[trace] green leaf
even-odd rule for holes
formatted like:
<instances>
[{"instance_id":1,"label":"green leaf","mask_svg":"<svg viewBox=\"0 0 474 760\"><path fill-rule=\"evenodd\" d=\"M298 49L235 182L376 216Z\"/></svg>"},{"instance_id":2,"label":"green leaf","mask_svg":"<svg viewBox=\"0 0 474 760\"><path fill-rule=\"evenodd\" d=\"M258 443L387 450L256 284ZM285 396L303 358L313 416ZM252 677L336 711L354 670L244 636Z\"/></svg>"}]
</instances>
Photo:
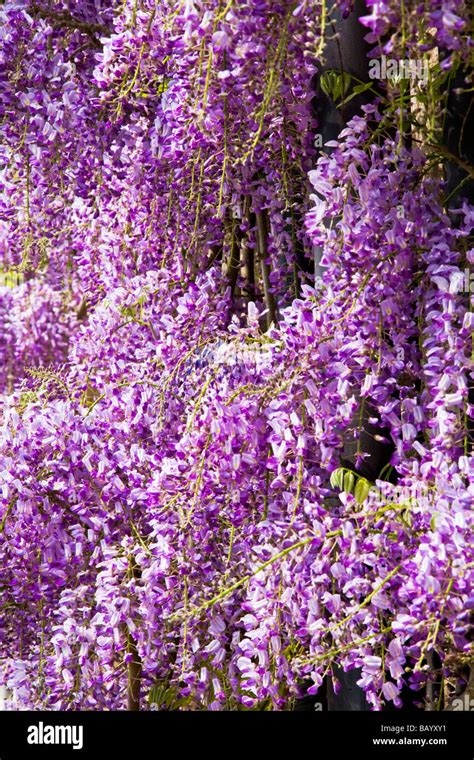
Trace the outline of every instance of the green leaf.
<instances>
[{"instance_id":1,"label":"green leaf","mask_svg":"<svg viewBox=\"0 0 474 760\"><path fill-rule=\"evenodd\" d=\"M338 107L340 107L346 104L355 97L360 94L370 89L373 89L373 82L361 84L354 87L352 93L340 103L339 102Z\"/></svg>"},{"instance_id":2,"label":"green leaf","mask_svg":"<svg viewBox=\"0 0 474 760\"><path fill-rule=\"evenodd\" d=\"M330 480L330 484L332 488L337 488L341 490L343 486L343 482L344 470L343 468L338 468L331 473Z\"/></svg>"},{"instance_id":3,"label":"green leaf","mask_svg":"<svg viewBox=\"0 0 474 760\"><path fill-rule=\"evenodd\" d=\"M348 470L344 476L344 491L347 493L352 493L355 483L355 477L353 472L349 471Z\"/></svg>"},{"instance_id":4,"label":"green leaf","mask_svg":"<svg viewBox=\"0 0 474 760\"><path fill-rule=\"evenodd\" d=\"M359 478L357 482L355 487L354 494L356 500L358 504L362 504L366 499L369 493L371 486L370 482L364 478Z\"/></svg>"},{"instance_id":5,"label":"green leaf","mask_svg":"<svg viewBox=\"0 0 474 760\"><path fill-rule=\"evenodd\" d=\"M336 101L345 95L350 86L351 81L351 77L348 73L335 70L329 70L322 73L320 77L320 85L323 92L329 97Z\"/></svg>"}]
</instances>

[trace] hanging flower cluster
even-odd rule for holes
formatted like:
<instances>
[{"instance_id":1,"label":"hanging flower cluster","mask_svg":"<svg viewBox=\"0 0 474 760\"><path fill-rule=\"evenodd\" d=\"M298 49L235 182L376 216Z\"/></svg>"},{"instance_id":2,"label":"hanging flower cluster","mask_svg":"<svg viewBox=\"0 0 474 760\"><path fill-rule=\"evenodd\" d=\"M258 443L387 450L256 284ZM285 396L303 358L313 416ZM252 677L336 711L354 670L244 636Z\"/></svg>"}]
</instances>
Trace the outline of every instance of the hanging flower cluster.
<instances>
[{"instance_id":1,"label":"hanging flower cluster","mask_svg":"<svg viewBox=\"0 0 474 760\"><path fill-rule=\"evenodd\" d=\"M320 66L329 24L326 3L278 1L94 2L8 2L1 7L0 248L4 277L0 289L0 608L0 672L12 708L122 709L130 699L165 709L286 709L304 690L314 695L336 665L360 671L359 683L374 710L389 702L401 707L404 686L420 692L430 680L444 680L447 694L470 659L472 591L471 506L474 495L472 443L472 301L461 283L474 257L470 244L474 213L469 203L450 211L435 144L440 104L434 93L446 82L437 54L448 50L452 70L466 64L470 48L467 9L460 1L432 3L422 17L415 3L368 2L367 28L373 55L424 56L432 68L432 98L416 102L395 81L369 94L374 97L319 156L315 150L312 79ZM360 443L368 423L376 443L390 444L403 498L383 490L384 472L371 480L361 476L372 455ZM321 251L322 282L314 282L311 266L314 250ZM354 472L339 466L348 445L356 450ZM353 4L341 1L338 11L347 18Z\"/></svg>"}]
</instances>

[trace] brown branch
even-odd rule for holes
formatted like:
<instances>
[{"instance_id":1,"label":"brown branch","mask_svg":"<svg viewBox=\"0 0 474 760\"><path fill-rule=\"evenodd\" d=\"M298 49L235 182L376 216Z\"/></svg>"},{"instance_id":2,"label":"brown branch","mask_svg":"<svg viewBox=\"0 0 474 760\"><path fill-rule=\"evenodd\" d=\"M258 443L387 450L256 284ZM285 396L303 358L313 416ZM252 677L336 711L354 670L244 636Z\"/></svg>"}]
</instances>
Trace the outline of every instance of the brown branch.
<instances>
[{"instance_id":1,"label":"brown branch","mask_svg":"<svg viewBox=\"0 0 474 760\"><path fill-rule=\"evenodd\" d=\"M127 707L128 711L140 711L140 692L142 668L142 663L135 642L128 631L127 638L127 653L132 656L128 666Z\"/></svg>"},{"instance_id":2,"label":"brown branch","mask_svg":"<svg viewBox=\"0 0 474 760\"><path fill-rule=\"evenodd\" d=\"M249 236L250 230L254 228L255 224L255 216L250 211L248 207L247 198L246 201L246 213L244 217L246 224L246 231L242 238L240 256L243 277L246 283L242 289L250 299L255 298L255 280L254 249L250 246Z\"/></svg>"},{"instance_id":3,"label":"brown branch","mask_svg":"<svg viewBox=\"0 0 474 760\"><path fill-rule=\"evenodd\" d=\"M239 221L235 219L227 218L225 223L227 228L230 232L231 239L230 254L227 266L226 274L231 290L234 296L241 264L241 259L242 247L244 236L240 226ZM246 207L248 202L245 200L244 209L244 219L247 213Z\"/></svg>"},{"instance_id":4,"label":"brown branch","mask_svg":"<svg viewBox=\"0 0 474 760\"><path fill-rule=\"evenodd\" d=\"M269 270L267 259L268 254L267 239L268 234L267 229L266 218L263 211L257 211L256 213L258 250L265 302L267 309L267 328L276 323L276 303L271 288Z\"/></svg>"}]
</instances>

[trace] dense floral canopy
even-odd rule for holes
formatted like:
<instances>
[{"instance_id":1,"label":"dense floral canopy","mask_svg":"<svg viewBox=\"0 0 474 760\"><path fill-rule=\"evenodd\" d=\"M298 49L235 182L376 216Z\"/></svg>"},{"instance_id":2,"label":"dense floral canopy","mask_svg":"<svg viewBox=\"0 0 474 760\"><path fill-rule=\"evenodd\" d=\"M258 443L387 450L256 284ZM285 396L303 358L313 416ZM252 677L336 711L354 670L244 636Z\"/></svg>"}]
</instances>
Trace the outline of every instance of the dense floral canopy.
<instances>
[{"instance_id":1,"label":"dense floral canopy","mask_svg":"<svg viewBox=\"0 0 474 760\"><path fill-rule=\"evenodd\" d=\"M0 7L0 671L12 708L112 709L126 706L132 671L140 678L141 704L184 709L285 709L305 690L314 695L335 666L360 670L359 683L373 709L400 700L402 686L421 693L429 680L443 681L439 704L448 699L470 660L473 560L469 542L474 488L472 376L474 319L469 284L474 208L464 193L472 169L446 146L443 129L452 79L460 89L472 90L469 4L459 0L369 0L361 20L370 58L411 59L427 66L428 80L357 81L325 67L327 45L334 39L333 3L289 0L6 0ZM383 482L395 471L404 498L373 498L375 481L340 467L345 450L352 445L358 474L371 459L360 443L361 430L369 425L376 443L391 446L390 467L376 475ZM362 101L337 138L318 147L324 98L339 106ZM465 172L457 188L446 186L446 162ZM354 4L338 0L336 14L350 19Z\"/></svg>"}]
</instances>

